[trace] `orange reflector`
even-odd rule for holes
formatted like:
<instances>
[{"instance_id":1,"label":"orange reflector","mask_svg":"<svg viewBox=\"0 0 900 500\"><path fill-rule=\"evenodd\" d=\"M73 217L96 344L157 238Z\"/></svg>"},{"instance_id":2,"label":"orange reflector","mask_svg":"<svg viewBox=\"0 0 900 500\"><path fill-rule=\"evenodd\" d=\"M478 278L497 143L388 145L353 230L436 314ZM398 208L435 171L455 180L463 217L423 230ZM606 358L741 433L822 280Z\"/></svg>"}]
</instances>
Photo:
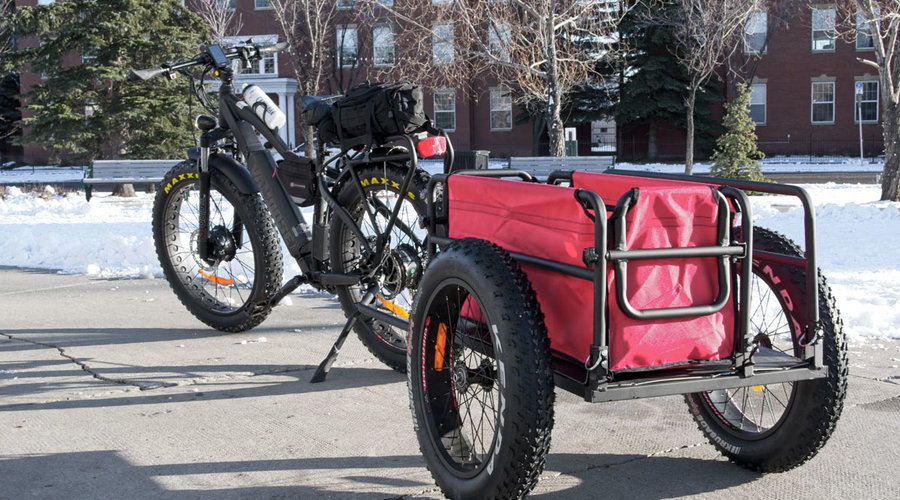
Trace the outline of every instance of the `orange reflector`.
<instances>
[{"instance_id":1,"label":"orange reflector","mask_svg":"<svg viewBox=\"0 0 900 500\"><path fill-rule=\"evenodd\" d=\"M379 296L378 299L384 306L386 308L393 313L404 318L409 318L409 314L406 310L392 302L385 299Z\"/></svg>"},{"instance_id":2,"label":"orange reflector","mask_svg":"<svg viewBox=\"0 0 900 500\"><path fill-rule=\"evenodd\" d=\"M230 285L236 282L232 279L228 279L224 278L214 275L205 273L203 270L199 270L200 274L207 279L221 285Z\"/></svg>"},{"instance_id":3,"label":"orange reflector","mask_svg":"<svg viewBox=\"0 0 900 500\"><path fill-rule=\"evenodd\" d=\"M764 386L760 385L756 385L752 386L752 388L760 392L763 392L764 390Z\"/></svg>"},{"instance_id":4,"label":"orange reflector","mask_svg":"<svg viewBox=\"0 0 900 500\"><path fill-rule=\"evenodd\" d=\"M443 371L444 359L446 351L447 333L447 325L444 323L439 323L435 344L434 367L435 371Z\"/></svg>"}]
</instances>

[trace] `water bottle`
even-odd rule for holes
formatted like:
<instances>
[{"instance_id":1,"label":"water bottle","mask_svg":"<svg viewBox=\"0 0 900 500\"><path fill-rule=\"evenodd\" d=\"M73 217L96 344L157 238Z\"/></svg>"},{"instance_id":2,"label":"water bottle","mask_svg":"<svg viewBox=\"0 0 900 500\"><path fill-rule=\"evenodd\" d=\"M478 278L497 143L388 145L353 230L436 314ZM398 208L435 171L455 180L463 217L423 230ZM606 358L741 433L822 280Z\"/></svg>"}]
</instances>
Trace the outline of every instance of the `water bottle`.
<instances>
[{"instance_id":1,"label":"water bottle","mask_svg":"<svg viewBox=\"0 0 900 500\"><path fill-rule=\"evenodd\" d=\"M286 116L261 88L256 85L251 84L245 86L242 91L243 100L248 103L256 114L270 129L274 130L283 126L286 122Z\"/></svg>"}]
</instances>

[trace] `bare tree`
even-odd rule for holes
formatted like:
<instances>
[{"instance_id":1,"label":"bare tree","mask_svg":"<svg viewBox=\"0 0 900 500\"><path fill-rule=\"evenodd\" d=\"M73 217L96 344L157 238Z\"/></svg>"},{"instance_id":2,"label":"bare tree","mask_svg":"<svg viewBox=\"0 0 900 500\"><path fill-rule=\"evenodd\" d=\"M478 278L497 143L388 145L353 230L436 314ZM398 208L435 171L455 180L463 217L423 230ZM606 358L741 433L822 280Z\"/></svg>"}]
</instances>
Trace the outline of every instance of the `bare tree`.
<instances>
[{"instance_id":1,"label":"bare tree","mask_svg":"<svg viewBox=\"0 0 900 500\"><path fill-rule=\"evenodd\" d=\"M740 45L737 41L750 14L761 9L761 0L720 0L713 2L706 0L674 0L666 3L673 4L676 8L658 10L666 15L654 16L653 21L669 25L673 28L677 46L672 48L678 63L685 68L689 76L687 95L685 102L687 125L685 174L692 174L694 159L694 141L695 137L694 114L698 92Z\"/></svg>"},{"instance_id":2,"label":"bare tree","mask_svg":"<svg viewBox=\"0 0 900 500\"><path fill-rule=\"evenodd\" d=\"M335 36L335 25L338 18L338 11L335 0L272 0L271 5L277 22L281 29L281 33L288 44L292 69L301 95L320 95L327 91L327 82L329 75L329 59L333 54L332 49ZM303 129L304 140L308 145L313 143L313 129L306 125ZM307 147L307 155L313 154L313 148Z\"/></svg>"},{"instance_id":3,"label":"bare tree","mask_svg":"<svg viewBox=\"0 0 900 500\"><path fill-rule=\"evenodd\" d=\"M618 28L623 12L618 1L548 0L476 0L466 7L465 2L453 3L459 7L453 12L453 18L462 28L466 52L483 68L510 89L517 102L546 123L551 155L561 157L564 153L563 121L560 111L565 107L567 96L579 85L587 84L597 77L596 70L601 58L612 58L618 35Z\"/></svg>"},{"instance_id":4,"label":"bare tree","mask_svg":"<svg viewBox=\"0 0 900 500\"><path fill-rule=\"evenodd\" d=\"M358 25L368 28L367 32L361 34L368 51L360 58L369 69L368 75L374 79L384 81L406 79L432 89L451 88L470 90L478 70L465 49L468 44L460 37L464 32L454 18L456 7L450 1L418 0L408 0L397 6L383 0L356 0Z\"/></svg>"},{"instance_id":5,"label":"bare tree","mask_svg":"<svg viewBox=\"0 0 900 500\"><path fill-rule=\"evenodd\" d=\"M482 82L486 75L509 90L509 95L538 122L546 123L552 156L564 155L563 122L561 116L568 95L575 88L590 81L601 57L611 57L621 13L618 1L548 0L478 0L460 1L410 0L403 3L402 9L384 5L378 0L367 0L373 20L393 23L397 64L391 67L376 69L377 73L414 79L433 87L445 86L472 90L476 74ZM381 12L390 13L390 21Z\"/></svg>"},{"instance_id":6,"label":"bare tree","mask_svg":"<svg viewBox=\"0 0 900 500\"><path fill-rule=\"evenodd\" d=\"M879 77L880 111L885 152L884 169L882 180L881 200L900 201L900 3L896 0L843 0L839 5L841 17L844 21L838 28L841 34L850 39L856 41L863 37L874 49L871 57L859 57L859 61L876 70Z\"/></svg>"},{"instance_id":7,"label":"bare tree","mask_svg":"<svg viewBox=\"0 0 900 500\"><path fill-rule=\"evenodd\" d=\"M229 2L229 0L191 0L191 8L198 15L209 25L211 41L218 43L222 43L225 37L238 34L241 30L243 26L241 15L235 11L235 2Z\"/></svg>"}]
</instances>

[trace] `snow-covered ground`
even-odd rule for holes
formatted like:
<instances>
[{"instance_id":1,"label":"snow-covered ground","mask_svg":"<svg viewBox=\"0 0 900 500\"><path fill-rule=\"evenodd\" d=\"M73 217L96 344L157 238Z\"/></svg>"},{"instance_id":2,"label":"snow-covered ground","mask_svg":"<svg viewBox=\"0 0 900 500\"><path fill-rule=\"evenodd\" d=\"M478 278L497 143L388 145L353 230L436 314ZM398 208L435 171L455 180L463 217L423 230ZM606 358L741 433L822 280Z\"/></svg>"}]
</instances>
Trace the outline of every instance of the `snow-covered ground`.
<instances>
[{"instance_id":1,"label":"snow-covered ground","mask_svg":"<svg viewBox=\"0 0 900 500\"><path fill-rule=\"evenodd\" d=\"M37 268L102 277L160 278L162 274L155 254L151 233L152 195L142 193L134 198L118 198L99 193L88 204L82 192L59 195L50 190L43 192L23 192L19 188L8 186L5 198L0 199L0 266ZM881 189L875 185L819 184L805 186L814 201L817 221L819 265L831 285L851 340L859 341L869 338L900 338L900 207L900 203L878 201ZM752 200L755 224L781 232L798 242L802 242L802 211L796 198L778 196L759 196ZM36 173L29 182L60 182L65 173L59 169L48 169L43 176ZM289 278L299 270L290 259L286 259L285 275ZM0 171L0 183L10 182L10 172ZM828 166L820 166L819 171L829 170Z\"/></svg>"}]
</instances>

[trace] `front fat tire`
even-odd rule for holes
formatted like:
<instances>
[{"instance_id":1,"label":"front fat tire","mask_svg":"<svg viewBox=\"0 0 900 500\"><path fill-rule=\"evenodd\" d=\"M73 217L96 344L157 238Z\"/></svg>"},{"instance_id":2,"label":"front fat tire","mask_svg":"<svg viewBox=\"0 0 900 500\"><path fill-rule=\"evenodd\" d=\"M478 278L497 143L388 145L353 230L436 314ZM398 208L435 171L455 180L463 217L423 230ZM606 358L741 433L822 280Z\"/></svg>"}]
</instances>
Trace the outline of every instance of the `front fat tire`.
<instances>
[{"instance_id":1,"label":"front fat tire","mask_svg":"<svg viewBox=\"0 0 900 500\"><path fill-rule=\"evenodd\" d=\"M689 409L700 429L717 449L732 462L758 472L781 472L797 467L812 458L830 437L840 416L847 387L848 365L846 340L832 294L820 273L818 286L819 300L820 334L823 345L824 362L828 368L827 378L793 383L789 399L779 419L766 428L748 430L729 425L721 408L711 402L723 391L689 394L685 396ZM805 304L805 273L796 268L754 262L754 279L759 280L778 297L787 294L791 299L790 303L780 300L780 307L786 318L791 314L802 315L806 312L798 304ZM754 245L756 249L802 257L802 251L783 235L760 228L754 228ZM796 339L796 328L790 328L791 334ZM798 353L799 346L795 344L792 348ZM766 392L771 386L761 386ZM732 406L727 410L733 412L736 407ZM794 307L800 311L790 311Z\"/></svg>"},{"instance_id":2,"label":"front fat tire","mask_svg":"<svg viewBox=\"0 0 900 500\"><path fill-rule=\"evenodd\" d=\"M191 314L207 325L220 331L233 332L245 331L261 323L272 310L266 299L278 290L282 277L282 256L280 242L267 208L258 194L244 194L223 174L215 170L211 170L211 190L210 225L229 226L235 219L216 221L216 214L222 211L229 214L232 207L243 225L242 245L233 259L207 268L201 267L195 249L183 243L188 240L192 217L196 218L194 201L199 184L195 161L187 160L172 168L157 187L153 210L153 235L157 253L164 275L178 298ZM204 278L200 271L209 276L227 278L232 266L237 271L242 262L248 263L240 269L250 269L248 283L243 283L232 292L228 290L229 285L211 286L209 278Z\"/></svg>"},{"instance_id":3,"label":"front fat tire","mask_svg":"<svg viewBox=\"0 0 900 500\"><path fill-rule=\"evenodd\" d=\"M503 499L524 497L535 485L543 469L550 442L553 419L554 390L547 333L536 297L526 277L505 251L482 240L466 239L454 243L439 254L427 269L413 308L408 375L412 414L419 444L428 468L445 496L456 499ZM483 321L465 320L475 315L458 313L470 296L483 314Z\"/></svg>"}]
</instances>

